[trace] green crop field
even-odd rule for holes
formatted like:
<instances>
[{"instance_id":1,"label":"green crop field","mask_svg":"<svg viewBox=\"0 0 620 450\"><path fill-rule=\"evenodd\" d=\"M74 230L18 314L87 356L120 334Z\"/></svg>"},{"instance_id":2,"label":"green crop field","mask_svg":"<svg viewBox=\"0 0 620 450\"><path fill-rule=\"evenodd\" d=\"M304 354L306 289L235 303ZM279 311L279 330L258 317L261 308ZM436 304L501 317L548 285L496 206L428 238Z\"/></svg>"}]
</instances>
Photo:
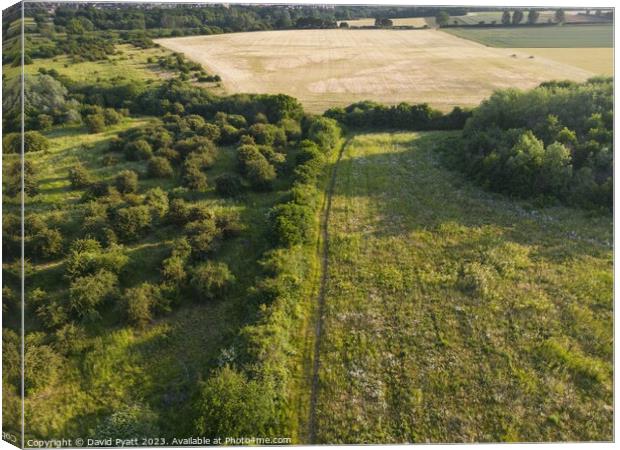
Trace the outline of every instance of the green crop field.
<instances>
[{"instance_id":1,"label":"green crop field","mask_svg":"<svg viewBox=\"0 0 620 450\"><path fill-rule=\"evenodd\" d=\"M489 28L443 28L442 31L492 47L513 48L570 48L613 47L613 25L589 25L565 26L541 27Z\"/></svg>"},{"instance_id":2,"label":"green crop field","mask_svg":"<svg viewBox=\"0 0 620 450\"><path fill-rule=\"evenodd\" d=\"M329 222L329 266L320 357L316 436L319 443L348 443L612 440L613 265L611 217L594 218L581 211L565 208L538 209L486 193L438 164L438 150L450 136L447 132L357 135L347 146L339 166Z\"/></svg>"},{"instance_id":3,"label":"green crop field","mask_svg":"<svg viewBox=\"0 0 620 450\"><path fill-rule=\"evenodd\" d=\"M496 23L501 24L503 11L489 11L487 12L471 12L463 16L456 16L450 17L449 23L461 25L476 25L483 21L486 24ZM566 23L601 22L611 22L608 18L601 16L597 16L594 14L587 15L582 13L584 11L565 11L565 17ZM547 11L539 11L538 23L556 22L554 10ZM526 10L522 23L526 24L528 15Z\"/></svg>"}]
</instances>

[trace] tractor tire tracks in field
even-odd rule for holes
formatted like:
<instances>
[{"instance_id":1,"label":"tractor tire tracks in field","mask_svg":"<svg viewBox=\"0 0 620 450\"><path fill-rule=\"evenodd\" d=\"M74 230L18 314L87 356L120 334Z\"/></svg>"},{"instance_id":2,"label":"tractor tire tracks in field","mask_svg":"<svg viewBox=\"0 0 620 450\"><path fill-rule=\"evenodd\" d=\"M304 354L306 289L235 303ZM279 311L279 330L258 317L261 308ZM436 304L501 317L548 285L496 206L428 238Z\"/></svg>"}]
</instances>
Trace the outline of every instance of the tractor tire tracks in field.
<instances>
[{"instance_id":1,"label":"tractor tire tracks in field","mask_svg":"<svg viewBox=\"0 0 620 450\"><path fill-rule=\"evenodd\" d=\"M326 200L320 229L321 243L320 251L321 267L320 284L317 302L317 306L312 373L310 404L309 433L309 444L315 444L317 428L316 420L316 410L318 397L319 383L320 353L320 346L322 331L325 300L329 275L329 221L334 190L337 177L338 167L346 148L352 138L347 138L345 142L340 147L337 159L333 167L326 194Z\"/></svg>"}]
</instances>

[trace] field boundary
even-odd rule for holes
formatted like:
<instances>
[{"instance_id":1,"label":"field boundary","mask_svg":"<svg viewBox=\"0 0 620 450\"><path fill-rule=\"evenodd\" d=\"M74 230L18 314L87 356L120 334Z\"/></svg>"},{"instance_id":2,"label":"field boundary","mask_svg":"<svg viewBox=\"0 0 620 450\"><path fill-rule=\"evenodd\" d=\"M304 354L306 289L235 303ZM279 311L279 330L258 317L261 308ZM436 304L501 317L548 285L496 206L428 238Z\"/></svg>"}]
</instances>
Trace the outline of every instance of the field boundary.
<instances>
[{"instance_id":1,"label":"field boundary","mask_svg":"<svg viewBox=\"0 0 620 450\"><path fill-rule=\"evenodd\" d=\"M308 435L310 444L316 444L316 408L318 396L318 373L320 366L320 345L323 322L323 317L327 285L329 276L329 219L331 208L332 200L339 164L346 148L353 137L349 137L341 144L337 158L332 169L326 193L325 202L325 206L323 210L320 228L320 247L319 251L320 255L320 284L317 298L316 313L315 336L312 369L310 407L309 428Z\"/></svg>"}]
</instances>

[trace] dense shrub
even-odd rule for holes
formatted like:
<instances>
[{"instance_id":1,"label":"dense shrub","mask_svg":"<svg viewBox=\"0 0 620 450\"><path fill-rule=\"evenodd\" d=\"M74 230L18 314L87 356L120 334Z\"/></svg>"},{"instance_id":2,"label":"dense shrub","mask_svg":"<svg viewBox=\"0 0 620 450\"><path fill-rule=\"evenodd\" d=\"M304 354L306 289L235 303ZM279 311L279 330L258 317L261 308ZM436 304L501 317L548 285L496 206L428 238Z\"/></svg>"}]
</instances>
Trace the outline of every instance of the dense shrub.
<instances>
[{"instance_id":1,"label":"dense shrub","mask_svg":"<svg viewBox=\"0 0 620 450\"><path fill-rule=\"evenodd\" d=\"M221 195L227 197L233 197L238 195L242 192L243 188L242 182L241 178L237 175L233 173L224 173L215 179L216 192Z\"/></svg>"},{"instance_id":2,"label":"dense shrub","mask_svg":"<svg viewBox=\"0 0 620 450\"><path fill-rule=\"evenodd\" d=\"M39 114L36 118L36 124L38 129L46 131L51 129L54 123L54 121L53 117L47 114Z\"/></svg>"},{"instance_id":3,"label":"dense shrub","mask_svg":"<svg viewBox=\"0 0 620 450\"><path fill-rule=\"evenodd\" d=\"M149 207L145 205L121 208L114 213L114 228L117 233L122 239L129 240L136 239L145 233L151 226L152 219Z\"/></svg>"},{"instance_id":4,"label":"dense shrub","mask_svg":"<svg viewBox=\"0 0 620 450\"><path fill-rule=\"evenodd\" d=\"M26 336L24 348L25 352L24 357L24 386L26 395L32 395L43 388L48 387L56 381L62 364L62 360L58 354L54 351L53 347L46 343L44 334L39 332L31 333ZM3 336L5 331L3 328Z\"/></svg>"},{"instance_id":5,"label":"dense shrub","mask_svg":"<svg viewBox=\"0 0 620 450\"><path fill-rule=\"evenodd\" d=\"M242 144L237 151L237 158L240 170L245 176L253 187L258 190L269 189L276 176L275 168L270 164L261 151L256 145L248 144Z\"/></svg>"},{"instance_id":6,"label":"dense shrub","mask_svg":"<svg viewBox=\"0 0 620 450\"><path fill-rule=\"evenodd\" d=\"M199 191L203 191L207 189L208 185L208 181L207 177L200 168L200 166L195 164L191 161L186 161L184 166L183 181L185 186L192 190Z\"/></svg>"},{"instance_id":7,"label":"dense shrub","mask_svg":"<svg viewBox=\"0 0 620 450\"><path fill-rule=\"evenodd\" d=\"M71 245L65 264L65 272L67 277L72 280L88 275L94 274L100 270L108 271L116 274L120 273L128 261L128 257L124 253L122 248L118 246L111 246L104 250L99 242L93 239L88 238L86 239L77 239Z\"/></svg>"},{"instance_id":8,"label":"dense shrub","mask_svg":"<svg viewBox=\"0 0 620 450\"><path fill-rule=\"evenodd\" d=\"M33 245L32 252L29 257L35 257L40 256L47 258L58 256L62 250L63 246L63 237L61 232L58 229L45 227L32 237Z\"/></svg>"},{"instance_id":9,"label":"dense shrub","mask_svg":"<svg viewBox=\"0 0 620 450\"><path fill-rule=\"evenodd\" d=\"M71 309L78 317L83 318L94 319L98 317L98 309L106 300L115 296L118 282L117 276L111 272L102 269L94 274L75 278L71 283L69 291L69 304Z\"/></svg>"},{"instance_id":10,"label":"dense shrub","mask_svg":"<svg viewBox=\"0 0 620 450\"><path fill-rule=\"evenodd\" d=\"M240 133L239 129L238 129L233 126L229 124L225 124L221 126L220 135L220 143L224 145L229 145L237 143L239 139Z\"/></svg>"},{"instance_id":11,"label":"dense shrub","mask_svg":"<svg viewBox=\"0 0 620 450\"><path fill-rule=\"evenodd\" d=\"M197 296L203 299L212 300L224 294L235 280L235 278L225 263L208 261L198 265L192 270L192 274L190 284Z\"/></svg>"},{"instance_id":12,"label":"dense shrub","mask_svg":"<svg viewBox=\"0 0 620 450\"><path fill-rule=\"evenodd\" d=\"M49 141L40 133L36 131L26 131L24 134L24 152L35 152L48 150L49 146ZM6 153L21 153L22 149L21 148L22 143L21 140L21 133L8 133L3 139L3 151Z\"/></svg>"},{"instance_id":13,"label":"dense shrub","mask_svg":"<svg viewBox=\"0 0 620 450\"><path fill-rule=\"evenodd\" d=\"M185 231L192 249L192 254L198 257L203 257L214 251L219 245L222 235L221 231L218 227L215 218L210 217L208 218L204 218L190 222L185 227Z\"/></svg>"},{"instance_id":14,"label":"dense shrub","mask_svg":"<svg viewBox=\"0 0 620 450\"><path fill-rule=\"evenodd\" d=\"M146 406L135 404L137 405L124 406L116 410L109 416L104 419L100 422L95 430L94 435L97 439L106 439L112 436L118 439L130 440L131 439L142 439L149 436L159 436L159 429L157 425L157 416Z\"/></svg>"},{"instance_id":15,"label":"dense shrub","mask_svg":"<svg viewBox=\"0 0 620 450\"><path fill-rule=\"evenodd\" d=\"M148 206L154 216L160 219L164 218L168 212L169 208L169 202L168 195L165 191L158 187L151 189L146 192L144 201L146 206Z\"/></svg>"},{"instance_id":16,"label":"dense shrub","mask_svg":"<svg viewBox=\"0 0 620 450\"><path fill-rule=\"evenodd\" d=\"M170 223L178 225L183 225L187 223L189 219L190 212L190 208L187 204L183 199L172 199L169 204L169 210L167 216Z\"/></svg>"},{"instance_id":17,"label":"dense shrub","mask_svg":"<svg viewBox=\"0 0 620 450\"><path fill-rule=\"evenodd\" d=\"M103 113L104 121L106 126L117 124L122 120L123 116L122 114L112 108L106 108Z\"/></svg>"},{"instance_id":18,"label":"dense shrub","mask_svg":"<svg viewBox=\"0 0 620 450\"><path fill-rule=\"evenodd\" d=\"M169 161L162 157L156 156L151 158L148 162L147 168L147 172L150 177L157 178L167 178L172 176L174 172L172 167Z\"/></svg>"},{"instance_id":19,"label":"dense shrub","mask_svg":"<svg viewBox=\"0 0 620 450\"><path fill-rule=\"evenodd\" d=\"M275 206L270 213L270 220L273 240L277 243L284 246L290 246L309 242L312 237L312 233L314 226L314 215L312 210L308 207L292 203L286 203Z\"/></svg>"},{"instance_id":20,"label":"dense shrub","mask_svg":"<svg viewBox=\"0 0 620 450\"><path fill-rule=\"evenodd\" d=\"M151 322L155 315L156 310L161 308L164 303L160 289L156 286L146 282L136 287L125 290L121 298L121 309L128 323L141 327Z\"/></svg>"},{"instance_id":21,"label":"dense shrub","mask_svg":"<svg viewBox=\"0 0 620 450\"><path fill-rule=\"evenodd\" d=\"M611 208L612 202L613 142L612 129L613 84L610 79L594 79L584 83L546 83L535 89L524 92L511 89L497 92L477 108L467 123L461 139L444 148L445 162L466 172L478 182L492 190L524 198L535 198L541 200L559 200L571 205Z\"/></svg>"},{"instance_id":22,"label":"dense shrub","mask_svg":"<svg viewBox=\"0 0 620 450\"><path fill-rule=\"evenodd\" d=\"M255 381L249 380L245 375L234 370L227 365L217 371L202 385L198 401L196 406L199 416L195 424L196 428L202 435L211 436L226 436L234 438L269 433L271 413L274 406L271 397L262 385Z\"/></svg>"},{"instance_id":23,"label":"dense shrub","mask_svg":"<svg viewBox=\"0 0 620 450\"><path fill-rule=\"evenodd\" d=\"M115 184L118 191L125 194L130 193L136 192L138 188L138 174L131 170L124 170L118 174L115 180Z\"/></svg>"},{"instance_id":24,"label":"dense shrub","mask_svg":"<svg viewBox=\"0 0 620 450\"><path fill-rule=\"evenodd\" d=\"M145 160L151 158L153 155L153 151L151 146L147 140L143 139L139 139L132 142L125 146L125 154L127 159L135 161L138 160Z\"/></svg>"},{"instance_id":25,"label":"dense shrub","mask_svg":"<svg viewBox=\"0 0 620 450\"><path fill-rule=\"evenodd\" d=\"M102 114L96 113L98 114L90 114L85 117L84 121L87 128L90 133L99 133L105 130L106 123L105 122L105 118Z\"/></svg>"},{"instance_id":26,"label":"dense shrub","mask_svg":"<svg viewBox=\"0 0 620 450\"><path fill-rule=\"evenodd\" d=\"M165 281L174 285L178 286L182 284L186 281L187 277L187 273L185 269L185 261L182 257L178 256L171 256L165 259L162 263L161 273Z\"/></svg>"},{"instance_id":27,"label":"dense shrub","mask_svg":"<svg viewBox=\"0 0 620 450\"><path fill-rule=\"evenodd\" d=\"M94 182L89 185L83 197L84 200L90 200L108 195L110 192L110 186L106 182L102 181L97 181L99 182Z\"/></svg>"},{"instance_id":28,"label":"dense shrub","mask_svg":"<svg viewBox=\"0 0 620 450\"><path fill-rule=\"evenodd\" d=\"M245 170L246 176L252 187L258 190L263 190L270 189L274 180L276 179L276 172L274 167L263 157L249 160L245 164Z\"/></svg>"},{"instance_id":29,"label":"dense shrub","mask_svg":"<svg viewBox=\"0 0 620 450\"><path fill-rule=\"evenodd\" d=\"M79 163L69 170L69 178L71 185L73 189L82 189L87 187L93 182L92 178L90 174L87 170L82 164Z\"/></svg>"},{"instance_id":30,"label":"dense shrub","mask_svg":"<svg viewBox=\"0 0 620 450\"><path fill-rule=\"evenodd\" d=\"M248 131L257 144L281 146L286 144L286 135L284 130L274 125L268 124L258 123L251 126Z\"/></svg>"},{"instance_id":31,"label":"dense shrub","mask_svg":"<svg viewBox=\"0 0 620 450\"><path fill-rule=\"evenodd\" d=\"M13 196L22 192L22 161L17 160L6 164L6 171L3 175L4 191L6 195ZM38 190L38 171L30 160L27 159L23 161L23 184L24 193L28 196L33 196L37 194Z\"/></svg>"},{"instance_id":32,"label":"dense shrub","mask_svg":"<svg viewBox=\"0 0 620 450\"><path fill-rule=\"evenodd\" d=\"M302 129L299 121L290 118L286 118L279 121L278 125L284 132L288 141L296 141L300 139L302 134Z\"/></svg>"},{"instance_id":33,"label":"dense shrub","mask_svg":"<svg viewBox=\"0 0 620 450\"><path fill-rule=\"evenodd\" d=\"M328 152L335 148L335 147L339 141L341 134L341 129L336 121L327 117L317 117L312 121L308 131L308 139L315 142L323 151Z\"/></svg>"}]
</instances>

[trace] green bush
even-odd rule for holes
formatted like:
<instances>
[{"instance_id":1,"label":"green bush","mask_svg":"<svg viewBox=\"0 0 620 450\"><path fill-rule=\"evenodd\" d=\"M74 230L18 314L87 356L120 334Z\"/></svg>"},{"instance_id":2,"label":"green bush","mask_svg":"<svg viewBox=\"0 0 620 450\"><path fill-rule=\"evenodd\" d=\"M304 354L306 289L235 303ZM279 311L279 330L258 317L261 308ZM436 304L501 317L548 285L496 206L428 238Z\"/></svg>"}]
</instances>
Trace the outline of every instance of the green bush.
<instances>
[{"instance_id":1,"label":"green bush","mask_svg":"<svg viewBox=\"0 0 620 450\"><path fill-rule=\"evenodd\" d=\"M43 130L47 130L51 129L54 123L54 121L53 117L47 114L39 114L36 119L37 123L38 129Z\"/></svg>"},{"instance_id":2,"label":"green bush","mask_svg":"<svg viewBox=\"0 0 620 450\"><path fill-rule=\"evenodd\" d=\"M58 256L62 250L63 246L63 237L61 233L58 229L49 228L45 227L36 234L33 238L35 255L29 255L32 256L41 255L42 257L47 258Z\"/></svg>"},{"instance_id":3,"label":"green bush","mask_svg":"<svg viewBox=\"0 0 620 450\"><path fill-rule=\"evenodd\" d=\"M121 238L125 240L133 240L142 236L151 226L152 217L148 206L145 205L122 208L116 211L114 217L114 229Z\"/></svg>"},{"instance_id":4,"label":"green bush","mask_svg":"<svg viewBox=\"0 0 620 450\"><path fill-rule=\"evenodd\" d=\"M283 129L271 124L260 123L256 123L249 128L248 131L258 145L269 145L282 146L286 144L286 135Z\"/></svg>"},{"instance_id":5,"label":"green bush","mask_svg":"<svg viewBox=\"0 0 620 450\"><path fill-rule=\"evenodd\" d=\"M315 142L324 152L328 152L334 149L340 140L341 134L341 128L335 120L325 117L317 117L312 121L308 131L308 139Z\"/></svg>"},{"instance_id":6,"label":"green bush","mask_svg":"<svg viewBox=\"0 0 620 450\"><path fill-rule=\"evenodd\" d=\"M187 278L187 274L185 268L185 261L182 257L178 256L172 256L167 258L162 262L162 266L161 273L166 282L169 282L177 286L181 285L185 282Z\"/></svg>"},{"instance_id":7,"label":"green bush","mask_svg":"<svg viewBox=\"0 0 620 450\"><path fill-rule=\"evenodd\" d=\"M187 223L189 219L190 213L190 208L187 204L184 199L172 199L169 204L169 208L167 217L170 222L177 225L183 225Z\"/></svg>"},{"instance_id":8,"label":"green bush","mask_svg":"<svg viewBox=\"0 0 620 450\"><path fill-rule=\"evenodd\" d=\"M143 139L139 139L125 146L125 154L127 159L132 161L141 160L146 160L150 159L153 155L153 151L151 146L147 140Z\"/></svg>"},{"instance_id":9,"label":"green bush","mask_svg":"<svg viewBox=\"0 0 620 450\"><path fill-rule=\"evenodd\" d=\"M124 194L132 193L137 191L138 187L138 174L131 170L124 170L118 174L115 180L115 184L118 191Z\"/></svg>"},{"instance_id":10,"label":"green bush","mask_svg":"<svg viewBox=\"0 0 620 450\"><path fill-rule=\"evenodd\" d=\"M199 167L193 164L185 162L184 169L183 179L184 185L190 189L196 191L203 191L207 189L208 185L208 181L207 176L203 173Z\"/></svg>"},{"instance_id":11,"label":"green bush","mask_svg":"<svg viewBox=\"0 0 620 450\"><path fill-rule=\"evenodd\" d=\"M190 284L194 291L201 299L212 300L218 298L226 292L234 282L235 278L225 263L208 261L198 265L192 270L192 274Z\"/></svg>"},{"instance_id":12,"label":"green bush","mask_svg":"<svg viewBox=\"0 0 620 450\"><path fill-rule=\"evenodd\" d=\"M98 308L107 300L115 296L117 292L118 279L116 275L104 269L102 269L94 274L75 278L70 284L69 293L69 304L71 309L79 318L86 319L95 319L99 317Z\"/></svg>"},{"instance_id":13,"label":"green bush","mask_svg":"<svg viewBox=\"0 0 620 450\"><path fill-rule=\"evenodd\" d=\"M219 142L223 145L231 145L236 143L239 139L240 133L239 129L238 129L233 126L229 124L226 124L221 126L220 133L220 138Z\"/></svg>"},{"instance_id":14,"label":"green bush","mask_svg":"<svg viewBox=\"0 0 620 450\"><path fill-rule=\"evenodd\" d=\"M3 178L4 187L6 195L13 196L21 193L22 187L22 161L19 160L9 162L6 166L6 171ZM24 193L29 196L35 196L38 192L38 172L36 168L30 160L26 159L24 161L23 171Z\"/></svg>"},{"instance_id":15,"label":"green bush","mask_svg":"<svg viewBox=\"0 0 620 450\"><path fill-rule=\"evenodd\" d=\"M87 170L82 164L79 163L69 170L69 178L71 185L73 189L82 189L87 187L93 182L92 178L90 174Z\"/></svg>"},{"instance_id":16,"label":"green bush","mask_svg":"<svg viewBox=\"0 0 620 450\"><path fill-rule=\"evenodd\" d=\"M221 231L217 226L216 220L213 218L205 218L201 220L196 220L185 225L185 229L192 251L194 255L203 257L214 251L219 246L221 235Z\"/></svg>"},{"instance_id":17,"label":"green bush","mask_svg":"<svg viewBox=\"0 0 620 450\"><path fill-rule=\"evenodd\" d=\"M105 122L105 118L102 114L96 113L98 114L90 114L85 117L84 122L90 134L91 133L99 133L105 130L106 123Z\"/></svg>"},{"instance_id":18,"label":"green bush","mask_svg":"<svg viewBox=\"0 0 620 450\"><path fill-rule=\"evenodd\" d=\"M225 436L233 438L268 434L272 428L270 422L271 412L274 407L269 391L256 381L249 380L242 374L225 365L211 376L207 382L202 385L196 409L199 416L195 424L196 429L201 435L210 436Z\"/></svg>"},{"instance_id":19,"label":"green bush","mask_svg":"<svg viewBox=\"0 0 620 450\"><path fill-rule=\"evenodd\" d=\"M272 237L277 244L289 247L295 245L309 242L312 238L312 234L314 226L314 216L313 212L309 207L296 204L290 202L274 206L270 212L270 217Z\"/></svg>"},{"instance_id":20,"label":"green bush","mask_svg":"<svg viewBox=\"0 0 620 450\"><path fill-rule=\"evenodd\" d=\"M154 216L160 219L165 217L169 210L169 202L168 195L162 188L157 187L147 191L145 195L145 205L149 207Z\"/></svg>"},{"instance_id":21,"label":"green bush","mask_svg":"<svg viewBox=\"0 0 620 450\"><path fill-rule=\"evenodd\" d=\"M134 439L141 439L160 435L159 429L157 425L157 415L151 411L148 407L141 405L134 405L130 406L124 406L114 412L99 423L94 433L94 437L101 440L110 438L127 440Z\"/></svg>"},{"instance_id":22,"label":"green bush","mask_svg":"<svg viewBox=\"0 0 620 450\"><path fill-rule=\"evenodd\" d=\"M258 190L263 190L270 189L274 180L276 179L276 172L274 167L263 157L252 159L245 163L245 170L246 176L252 187Z\"/></svg>"},{"instance_id":23,"label":"green bush","mask_svg":"<svg viewBox=\"0 0 620 450\"><path fill-rule=\"evenodd\" d=\"M50 145L49 142L45 136L40 133L36 131L26 131L24 134L24 152L42 152L48 150Z\"/></svg>"},{"instance_id":24,"label":"green bush","mask_svg":"<svg viewBox=\"0 0 620 450\"><path fill-rule=\"evenodd\" d=\"M65 272L68 278L72 280L87 275L91 275L102 269L118 274L128 262L128 257L124 253L122 247L116 246L111 246L104 250L96 239L86 238L88 239L76 239L71 245L65 264Z\"/></svg>"},{"instance_id":25,"label":"green bush","mask_svg":"<svg viewBox=\"0 0 620 450\"><path fill-rule=\"evenodd\" d=\"M221 195L227 197L233 197L239 195L243 191L243 187L241 178L237 175L233 173L224 173L215 179L216 192Z\"/></svg>"},{"instance_id":26,"label":"green bush","mask_svg":"<svg viewBox=\"0 0 620 450\"><path fill-rule=\"evenodd\" d=\"M147 172L149 177L156 178L168 178L173 176L173 169L169 161L162 157L156 156L149 159L147 167Z\"/></svg>"},{"instance_id":27,"label":"green bush","mask_svg":"<svg viewBox=\"0 0 620 450\"><path fill-rule=\"evenodd\" d=\"M26 395L29 396L34 394L40 390L51 385L57 380L59 371L62 365L62 360L51 346L44 343L44 333L31 333L26 336L25 342L24 385Z\"/></svg>"},{"instance_id":28,"label":"green bush","mask_svg":"<svg viewBox=\"0 0 620 450\"><path fill-rule=\"evenodd\" d=\"M45 151L49 149L49 141L42 134L37 131L26 131L24 134L24 153L33 152ZM3 151L6 153L21 153L22 149L21 148L21 133L8 133L3 139Z\"/></svg>"},{"instance_id":29,"label":"green bush","mask_svg":"<svg viewBox=\"0 0 620 450\"><path fill-rule=\"evenodd\" d=\"M103 113L104 121L105 125L107 126L117 124L122 120L123 116L118 112L112 108L106 108Z\"/></svg>"},{"instance_id":30,"label":"green bush","mask_svg":"<svg viewBox=\"0 0 620 450\"><path fill-rule=\"evenodd\" d=\"M611 188L613 172L613 84L611 79L593 79L583 83L549 82L529 91L504 90L496 92L476 109L463 130L462 139L454 141L443 149L445 163L465 172L476 181L491 190L515 196L546 202L562 201L567 204L591 208L612 208Z\"/></svg>"},{"instance_id":31,"label":"green bush","mask_svg":"<svg viewBox=\"0 0 620 450\"><path fill-rule=\"evenodd\" d=\"M278 125L285 133L287 141L296 141L300 139L302 134L301 126L299 122L293 119L287 118L281 120Z\"/></svg>"},{"instance_id":32,"label":"green bush","mask_svg":"<svg viewBox=\"0 0 620 450\"><path fill-rule=\"evenodd\" d=\"M121 309L128 323L140 327L144 326L152 321L157 309L161 309L164 303L160 289L156 286L146 282L136 287L125 290L121 298Z\"/></svg>"}]
</instances>

